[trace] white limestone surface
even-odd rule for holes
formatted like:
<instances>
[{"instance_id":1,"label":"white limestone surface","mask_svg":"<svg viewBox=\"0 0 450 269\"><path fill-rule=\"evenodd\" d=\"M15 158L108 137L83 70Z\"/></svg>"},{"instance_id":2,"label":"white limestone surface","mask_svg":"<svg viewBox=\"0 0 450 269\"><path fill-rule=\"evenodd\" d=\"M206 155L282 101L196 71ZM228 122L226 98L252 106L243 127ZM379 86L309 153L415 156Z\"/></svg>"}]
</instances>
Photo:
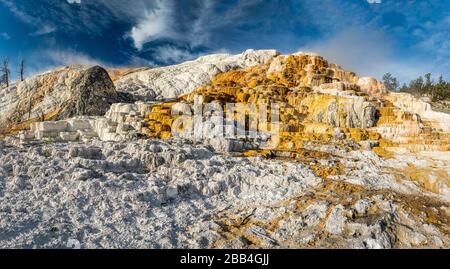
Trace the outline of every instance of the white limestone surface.
<instances>
[{"instance_id":1,"label":"white limestone surface","mask_svg":"<svg viewBox=\"0 0 450 269\"><path fill-rule=\"evenodd\" d=\"M191 92L195 89L205 84L210 82L212 77L220 73L235 69L241 69L259 64L265 63L279 54L276 50L248 50L240 54L235 55L227 54L214 54L201 57L195 60L176 65L151 69L130 74L120 78L115 83L117 90L133 94L138 99L146 101L172 99Z\"/></svg>"},{"instance_id":2,"label":"white limestone surface","mask_svg":"<svg viewBox=\"0 0 450 269\"><path fill-rule=\"evenodd\" d=\"M431 104L418 99L412 95L407 93L390 93L386 96L387 100L391 101L394 105L405 111L407 111L414 114L418 114L422 120L430 122L436 128L441 130L445 132L450 132L450 114L445 113L441 112L433 111Z\"/></svg>"},{"instance_id":3,"label":"white limestone surface","mask_svg":"<svg viewBox=\"0 0 450 269\"><path fill-rule=\"evenodd\" d=\"M13 146L0 141L0 248L205 248L224 247L247 248L295 248L300 247L369 248L422 247L444 248L450 246L450 240L443 224L430 223L425 214L413 215L410 207L419 201L427 201L425 210L431 210L437 214L449 214L445 203L437 197L421 192L414 186L388 176L380 177L381 163L372 165L375 156L359 151L348 157L346 165L353 173L346 179L324 179L316 177L308 165L284 161L234 157L216 154L208 147L175 140L162 141L140 140L124 143L94 141L85 143L47 143ZM344 188L347 180L362 188L348 186Z\"/></svg>"},{"instance_id":4,"label":"white limestone surface","mask_svg":"<svg viewBox=\"0 0 450 269\"><path fill-rule=\"evenodd\" d=\"M151 110L152 104L138 102L134 104L122 103L113 103L104 117L82 116L59 121L49 121L39 122L31 124L30 130L21 131L18 137L20 141L25 142L32 140L64 142L83 141L95 138L105 141L121 141L133 139L139 134L141 134L142 129L145 125L145 116Z\"/></svg>"}]
</instances>

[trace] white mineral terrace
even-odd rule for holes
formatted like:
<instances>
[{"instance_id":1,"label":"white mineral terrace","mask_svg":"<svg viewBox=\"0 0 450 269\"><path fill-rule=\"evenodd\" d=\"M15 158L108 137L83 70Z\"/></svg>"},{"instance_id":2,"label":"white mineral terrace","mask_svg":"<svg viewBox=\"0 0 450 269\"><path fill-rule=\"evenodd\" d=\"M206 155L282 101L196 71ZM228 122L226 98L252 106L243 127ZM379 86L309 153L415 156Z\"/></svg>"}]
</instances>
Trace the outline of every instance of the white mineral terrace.
<instances>
[{"instance_id":1,"label":"white mineral terrace","mask_svg":"<svg viewBox=\"0 0 450 269\"><path fill-rule=\"evenodd\" d=\"M431 105L408 94L389 93L381 82L369 77L360 77L312 53L295 53L293 58L273 50L248 50L238 55L216 54L168 67L116 70L114 78L106 69L96 66L75 66L65 67L34 76L0 91L0 248L200 248L449 248L450 158L449 144L450 115L432 110ZM250 115L243 116L244 123L206 110L199 117L190 119L196 124L192 132L177 133L171 122L180 123L173 114L191 115L199 98L237 103L238 96L248 104L289 104L278 117L285 119L269 123L277 132L247 130L234 137L214 136L217 126L225 132L254 122ZM190 130L181 124L179 130Z\"/></svg>"}]
</instances>

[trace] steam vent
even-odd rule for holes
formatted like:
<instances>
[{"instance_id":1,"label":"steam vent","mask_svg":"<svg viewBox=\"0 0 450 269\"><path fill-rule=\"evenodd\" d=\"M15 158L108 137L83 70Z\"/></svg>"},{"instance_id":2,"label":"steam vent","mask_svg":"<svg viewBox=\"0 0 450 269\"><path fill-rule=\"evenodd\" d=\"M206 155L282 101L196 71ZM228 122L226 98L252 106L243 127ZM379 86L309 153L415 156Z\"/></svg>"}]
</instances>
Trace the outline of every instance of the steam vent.
<instances>
[{"instance_id":1,"label":"steam vent","mask_svg":"<svg viewBox=\"0 0 450 269\"><path fill-rule=\"evenodd\" d=\"M110 68L76 65L64 67L30 77L0 89L0 247L25 248L54 248L67 246L68 239L76 240L85 248L420 248L450 248L450 114L436 111L430 102L407 93L388 91L383 83L371 77L361 77L315 54L300 52L285 56L274 50L248 50L238 55L214 54L172 66L153 68Z\"/></svg>"}]
</instances>

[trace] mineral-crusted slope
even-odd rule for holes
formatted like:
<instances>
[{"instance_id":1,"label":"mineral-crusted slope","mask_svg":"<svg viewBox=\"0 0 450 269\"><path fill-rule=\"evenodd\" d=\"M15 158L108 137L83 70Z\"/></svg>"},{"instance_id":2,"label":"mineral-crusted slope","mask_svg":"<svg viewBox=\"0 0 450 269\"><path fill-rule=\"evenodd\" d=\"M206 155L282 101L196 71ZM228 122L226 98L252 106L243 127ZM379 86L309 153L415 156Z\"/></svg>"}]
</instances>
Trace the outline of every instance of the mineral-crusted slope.
<instances>
[{"instance_id":1,"label":"mineral-crusted slope","mask_svg":"<svg viewBox=\"0 0 450 269\"><path fill-rule=\"evenodd\" d=\"M24 129L28 127L30 123L38 121L64 119L75 116L87 115L98 116L103 116L108 110L111 104L119 102L119 98L117 94L113 83L104 69L98 66L89 67L81 66L70 66L47 72L43 74L28 78L22 82L15 83L8 88L0 91L0 129L7 133L17 130Z\"/></svg>"},{"instance_id":2,"label":"mineral-crusted slope","mask_svg":"<svg viewBox=\"0 0 450 269\"><path fill-rule=\"evenodd\" d=\"M391 93L377 80L347 71L315 54L307 53L281 55L275 51L249 51L237 55L212 55L174 66L149 69L108 69L115 86L102 68L72 67L60 69L27 80L1 93L0 111L1 119L14 118L15 128L31 126L30 130L0 140L0 247L31 248L79 246L83 248L225 248L446 248L450 246L449 222L450 182L450 123L448 114L433 111L430 105L407 94ZM232 138L216 136L217 126L234 134ZM279 105L279 113L274 115L263 107ZM195 110L205 112L196 117L190 117ZM31 117L24 113L31 102ZM236 134L237 127L245 127L245 132Z\"/></svg>"},{"instance_id":3,"label":"mineral-crusted slope","mask_svg":"<svg viewBox=\"0 0 450 269\"><path fill-rule=\"evenodd\" d=\"M279 135L273 137L280 148L292 150L301 147L305 140L321 140L326 143L336 140L352 140L375 146L380 145L384 147L404 147L414 151L429 150L448 150L450 143L449 135L450 119L448 114L433 111L430 105L416 99L408 94L388 93L380 82L371 78L359 78L354 73L343 70L335 64L330 64L321 57L314 54L297 53L289 56L281 55L266 63L239 70L233 70L221 73L213 77L212 81L189 94L180 97L178 101L192 108L196 97L201 96L205 104L212 101L221 103L221 109L226 112L226 102L239 103L256 107L252 111L243 111L250 116L257 117L262 113L257 105L266 104L281 103ZM172 106L177 102L171 101L153 107L153 111L148 115L148 135L164 138L170 137L172 132L171 127L179 115L171 114ZM231 125L245 125L244 119L236 119ZM207 116L204 124L210 124Z\"/></svg>"},{"instance_id":4,"label":"mineral-crusted slope","mask_svg":"<svg viewBox=\"0 0 450 269\"><path fill-rule=\"evenodd\" d=\"M217 54L200 57L199 59L172 66L156 68L144 71L133 73L122 77L115 82L118 91L127 92L131 93L138 99L146 101L172 99L190 92L204 84L209 82L214 75L231 70L245 68L253 65L265 63L278 54L278 52L271 50L263 50L257 51L253 50L249 50L239 55L221 54Z\"/></svg>"},{"instance_id":5,"label":"mineral-crusted slope","mask_svg":"<svg viewBox=\"0 0 450 269\"><path fill-rule=\"evenodd\" d=\"M372 150L382 157L389 157L393 154L419 153L425 151L435 151L448 152L450 148L450 139L448 114L433 111L429 105L407 94L388 93L378 81L368 78L359 78L353 73L340 70L336 65L330 64L317 55L299 53L288 56L278 56L273 60L266 63L239 70L233 70L216 75L211 82L176 100L155 105L147 117L147 127L143 131L151 137L168 138L175 134L182 137L195 139L196 133L192 128L192 117L186 122L185 117L177 114L191 115L195 109L197 101L201 100L207 105L199 105L205 110L211 101L218 111L228 112L227 103L239 103L244 105L236 109L246 117L229 118L224 115L204 115L195 127L207 137L220 125L223 131L231 129L236 131L237 126L246 126L260 131L257 136L246 136L238 138L246 143L240 145L230 141L226 146L222 142L213 144L220 151L226 150L249 151L249 155L260 155L267 156L267 150L255 151L268 148L276 156L302 157L306 145L312 142L318 145L336 144L347 150L358 148L365 150ZM423 187L431 190L430 186L438 182L439 186L433 190L441 194L449 193L449 176L445 168L437 177L429 177L422 173L418 178ZM281 104L279 120L276 124L258 121L262 113L270 119L270 111L265 110L266 106L274 103ZM319 166L318 173L325 176L336 174L337 168L321 170ZM177 126L175 133L172 126ZM416 181L412 175L411 180Z\"/></svg>"}]
</instances>

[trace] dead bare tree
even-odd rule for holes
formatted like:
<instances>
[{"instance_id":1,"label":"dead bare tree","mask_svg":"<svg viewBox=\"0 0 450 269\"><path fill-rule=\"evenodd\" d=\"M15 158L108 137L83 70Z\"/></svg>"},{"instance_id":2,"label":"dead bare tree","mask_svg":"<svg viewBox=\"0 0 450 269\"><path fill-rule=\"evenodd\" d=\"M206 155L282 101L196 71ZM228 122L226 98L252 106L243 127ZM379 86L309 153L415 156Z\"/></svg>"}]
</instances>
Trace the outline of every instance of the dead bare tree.
<instances>
[{"instance_id":1,"label":"dead bare tree","mask_svg":"<svg viewBox=\"0 0 450 269\"><path fill-rule=\"evenodd\" d=\"M21 82L22 81L24 81L25 65L25 61L22 59L20 63L20 67L19 72Z\"/></svg>"},{"instance_id":2,"label":"dead bare tree","mask_svg":"<svg viewBox=\"0 0 450 269\"><path fill-rule=\"evenodd\" d=\"M10 73L9 64L9 60L6 56L2 61L2 65L1 72L2 74L0 82L6 84L7 89L9 87Z\"/></svg>"}]
</instances>

